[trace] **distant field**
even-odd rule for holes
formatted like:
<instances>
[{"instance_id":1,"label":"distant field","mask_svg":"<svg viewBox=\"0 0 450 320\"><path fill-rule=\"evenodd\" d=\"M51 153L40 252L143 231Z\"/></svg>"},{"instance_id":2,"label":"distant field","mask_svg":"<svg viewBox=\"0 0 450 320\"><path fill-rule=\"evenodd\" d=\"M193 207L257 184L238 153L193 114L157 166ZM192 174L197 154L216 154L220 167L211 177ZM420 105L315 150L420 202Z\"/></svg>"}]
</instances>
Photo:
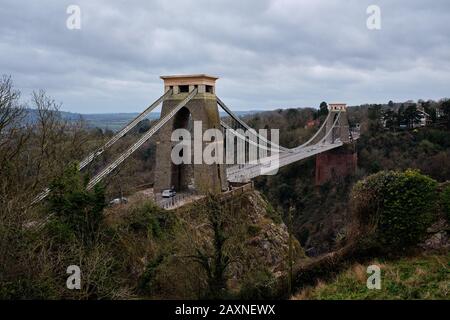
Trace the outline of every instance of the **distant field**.
<instances>
[{"instance_id":1,"label":"distant field","mask_svg":"<svg viewBox=\"0 0 450 320\"><path fill-rule=\"evenodd\" d=\"M60 112L62 117L66 119L75 121L80 119L80 117L85 120L89 127L94 128L108 129L114 131L118 131L136 117L140 113L116 113L94 114L82 114L67 112ZM36 111L32 109L28 109L29 114L27 120L32 122L36 120ZM146 117L151 120L159 119L160 114L159 112L152 112ZM239 111L235 112L238 116L242 116L254 113L261 112L259 111ZM219 114L222 116L226 116L226 113L222 112Z\"/></svg>"},{"instance_id":2,"label":"distant field","mask_svg":"<svg viewBox=\"0 0 450 320\"><path fill-rule=\"evenodd\" d=\"M138 115L138 113L123 113L119 114L87 114L81 115L87 123L89 127L107 129L114 131L118 131ZM149 119L153 120L159 118L159 113L153 113L148 116L148 120Z\"/></svg>"}]
</instances>

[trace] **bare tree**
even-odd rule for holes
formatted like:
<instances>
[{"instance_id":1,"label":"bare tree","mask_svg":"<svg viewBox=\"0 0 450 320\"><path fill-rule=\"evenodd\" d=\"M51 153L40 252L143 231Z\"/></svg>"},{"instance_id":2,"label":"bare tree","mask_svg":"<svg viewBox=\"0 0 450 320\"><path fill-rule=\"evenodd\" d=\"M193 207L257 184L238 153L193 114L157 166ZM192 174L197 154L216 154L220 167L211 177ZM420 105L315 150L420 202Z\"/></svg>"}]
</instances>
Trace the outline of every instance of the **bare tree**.
<instances>
[{"instance_id":1,"label":"bare tree","mask_svg":"<svg viewBox=\"0 0 450 320\"><path fill-rule=\"evenodd\" d=\"M19 103L20 93L18 90L14 90L11 78L12 77L4 75L0 81L0 137L3 137L4 131L14 125L24 117L24 109Z\"/></svg>"},{"instance_id":2,"label":"bare tree","mask_svg":"<svg viewBox=\"0 0 450 320\"><path fill-rule=\"evenodd\" d=\"M3 76L0 81L0 175L2 178L0 187L1 189L1 203L6 206L6 198L14 188L11 188L12 172L14 171L15 161L24 151L26 144L30 137L30 133L25 126L23 121L26 116L26 111L24 106L20 104L20 92L14 89L10 76Z\"/></svg>"}]
</instances>

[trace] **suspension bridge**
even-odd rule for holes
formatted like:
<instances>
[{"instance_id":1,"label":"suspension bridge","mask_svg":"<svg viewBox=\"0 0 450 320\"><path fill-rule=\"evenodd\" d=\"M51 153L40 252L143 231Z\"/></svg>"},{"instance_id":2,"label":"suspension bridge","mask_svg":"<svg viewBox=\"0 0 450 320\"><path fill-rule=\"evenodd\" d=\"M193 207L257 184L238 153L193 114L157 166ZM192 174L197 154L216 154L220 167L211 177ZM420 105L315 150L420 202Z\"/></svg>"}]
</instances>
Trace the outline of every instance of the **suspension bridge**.
<instances>
[{"instance_id":1,"label":"suspension bridge","mask_svg":"<svg viewBox=\"0 0 450 320\"><path fill-rule=\"evenodd\" d=\"M308 141L294 148L289 148L281 146L260 134L256 133L254 139L242 134L242 130L252 130L252 128L233 112L215 93L215 83L218 78L201 74L199 75L167 76L160 77L164 80L164 94L159 98L104 144L82 159L79 166L79 170L83 170L97 158L134 128L162 103L160 119L155 122L140 138L90 179L87 188L91 189L114 171L136 151L152 137L156 137L156 160L154 189L156 194L165 189L173 187L177 190L182 190L190 187L195 189L199 194L210 192L223 192L229 189L230 184L248 182L261 175L301 160L309 158L352 143L359 138L359 132L351 130L348 123L346 104L330 104L327 116L320 127ZM190 129L191 121L202 121L203 131L210 129L228 130L237 139L242 141L247 149L253 144L260 148L267 149L257 161L235 164L225 164L217 163L211 164L175 165L170 158L173 145L171 134L175 129L182 128ZM48 196L50 189L47 188L34 199L33 203L37 203ZM220 117L219 109L226 113L228 122ZM213 141L222 144L223 148L227 147L226 141ZM207 145L212 141L202 143Z\"/></svg>"}]
</instances>

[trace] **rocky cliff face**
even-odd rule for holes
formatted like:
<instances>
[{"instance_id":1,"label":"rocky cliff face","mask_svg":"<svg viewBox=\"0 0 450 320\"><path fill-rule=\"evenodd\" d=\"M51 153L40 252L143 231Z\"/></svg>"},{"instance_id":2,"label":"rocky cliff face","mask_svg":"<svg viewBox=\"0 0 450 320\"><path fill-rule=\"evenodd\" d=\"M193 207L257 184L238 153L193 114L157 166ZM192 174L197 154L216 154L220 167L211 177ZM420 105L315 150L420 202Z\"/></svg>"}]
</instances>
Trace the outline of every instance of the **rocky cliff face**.
<instances>
[{"instance_id":1,"label":"rocky cliff face","mask_svg":"<svg viewBox=\"0 0 450 320\"><path fill-rule=\"evenodd\" d=\"M281 215L254 189L224 199L217 196L209 196L171 211L161 210L150 201L142 199L107 210L107 224L116 231L119 244L115 254L120 262L126 264L127 272L124 276L133 293L139 297L170 299L194 299L207 297L212 281L226 282L227 294L240 297L243 291L246 298L261 298L260 291L266 290L276 283L278 279L287 273L289 250L294 263L304 256L299 243L293 236L290 242L287 226L282 222ZM223 275L217 276L217 270L225 266Z\"/></svg>"},{"instance_id":2,"label":"rocky cliff face","mask_svg":"<svg viewBox=\"0 0 450 320\"><path fill-rule=\"evenodd\" d=\"M289 247L289 235L287 227L281 220L281 219L268 202L262 197L260 193L256 191L252 191L243 196L243 201L245 204L245 211L247 214L247 221L242 221L249 226L250 230L255 230L249 233L245 243L254 249L253 254L255 258L265 265L272 272L277 276L286 270L286 266ZM298 241L293 236L292 240L293 256L295 260L303 256L303 252Z\"/></svg>"},{"instance_id":3,"label":"rocky cliff face","mask_svg":"<svg viewBox=\"0 0 450 320\"><path fill-rule=\"evenodd\" d=\"M265 279L270 278L275 279L286 273L288 269L289 245L289 235L287 226L283 222L281 217L263 197L258 191L252 190L228 199L220 205L221 215L226 219L222 230L227 239L223 249L232 261L227 269L228 286L231 291L238 291L244 283L256 283L262 279L254 279L264 275ZM201 246L202 250L207 250L212 256L216 250L214 243L214 233L207 218L208 213L202 212L202 204L199 202L179 209L177 215L182 216L184 220L190 219L189 225L202 226L193 230L191 236L195 239L196 247ZM300 245L296 238L292 235L291 242L291 256L294 263L304 255Z\"/></svg>"},{"instance_id":4,"label":"rocky cliff face","mask_svg":"<svg viewBox=\"0 0 450 320\"><path fill-rule=\"evenodd\" d=\"M441 218L435 223L427 229L428 236L426 240L422 243L420 245L423 249L428 250L435 250L444 249L448 250L450 247L449 235L450 227L448 223L445 218Z\"/></svg>"}]
</instances>

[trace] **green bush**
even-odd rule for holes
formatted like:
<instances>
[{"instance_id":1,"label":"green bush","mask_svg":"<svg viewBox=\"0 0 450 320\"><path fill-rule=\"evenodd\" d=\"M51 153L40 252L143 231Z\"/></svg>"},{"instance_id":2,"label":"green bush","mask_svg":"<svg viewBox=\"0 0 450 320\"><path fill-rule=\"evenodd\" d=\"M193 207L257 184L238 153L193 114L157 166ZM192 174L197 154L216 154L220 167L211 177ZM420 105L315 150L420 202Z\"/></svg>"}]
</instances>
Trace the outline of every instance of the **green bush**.
<instances>
[{"instance_id":1,"label":"green bush","mask_svg":"<svg viewBox=\"0 0 450 320\"><path fill-rule=\"evenodd\" d=\"M62 176L54 180L50 187L51 191L48 198L48 211L56 216L57 223L52 226L54 231L61 233L60 236L65 236L71 231L80 239L86 243L90 243L96 238L99 227L103 220L103 211L106 205L105 200L104 190L100 185L95 186L93 190L87 190L86 187L88 182L87 177L83 177L80 173L76 164L73 164L67 169Z\"/></svg>"},{"instance_id":2,"label":"green bush","mask_svg":"<svg viewBox=\"0 0 450 320\"><path fill-rule=\"evenodd\" d=\"M353 189L351 198L352 204L352 211L356 220L363 244L383 250L405 249L422 241L426 234L426 230L436 218L437 182L429 177L421 174L417 171L407 169L405 172L385 171L372 175L356 184Z\"/></svg>"},{"instance_id":3,"label":"green bush","mask_svg":"<svg viewBox=\"0 0 450 320\"><path fill-rule=\"evenodd\" d=\"M131 231L135 233L144 233L150 238L160 238L163 234L163 230L171 227L174 223L171 215L166 214L161 211L153 202L149 201L144 203L144 204L134 208L131 212L125 219L124 223L127 228Z\"/></svg>"},{"instance_id":4,"label":"green bush","mask_svg":"<svg viewBox=\"0 0 450 320\"><path fill-rule=\"evenodd\" d=\"M55 245L60 246L68 244L76 240L76 235L73 229L67 224L59 220L53 219L48 222L45 227L46 233L48 237L54 241Z\"/></svg>"},{"instance_id":5,"label":"green bush","mask_svg":"<svg viewBox=\"0 0 450 320\"><path fill-rule=\"evenodd\" d=\"M450 185L446 187L445 187L441 194L441 198L442 208L447 219L447 221L449 221L450 223Z\"/></svg>"}]
</instances>

